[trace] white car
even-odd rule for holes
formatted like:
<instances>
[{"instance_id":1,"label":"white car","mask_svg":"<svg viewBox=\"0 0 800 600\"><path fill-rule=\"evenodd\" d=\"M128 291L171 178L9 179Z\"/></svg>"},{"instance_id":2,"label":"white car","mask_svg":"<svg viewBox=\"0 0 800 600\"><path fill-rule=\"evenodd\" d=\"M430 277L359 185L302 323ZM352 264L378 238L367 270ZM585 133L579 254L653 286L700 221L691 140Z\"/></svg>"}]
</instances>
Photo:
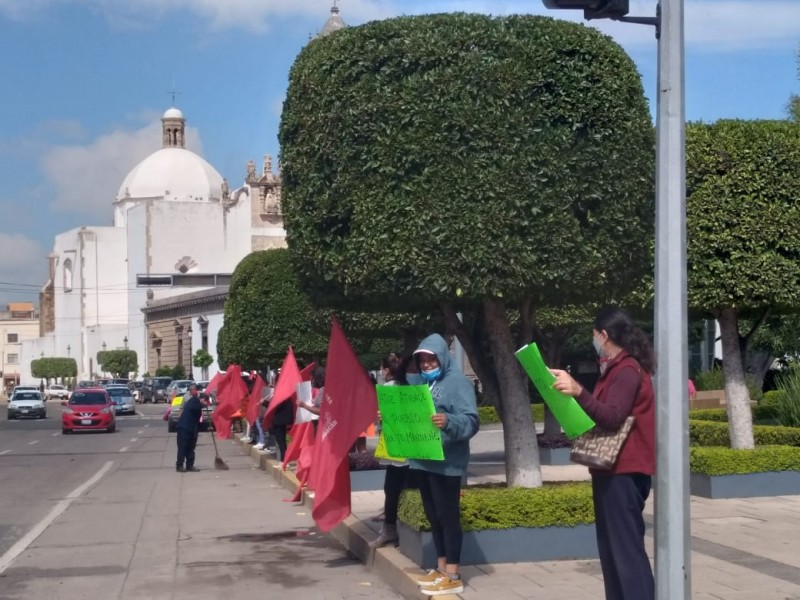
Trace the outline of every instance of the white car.
<instances>
[{"instance_id":1,"label":"white car","mask_svg":"<svg viewBox=\"0 0 800 600\"><path fill-rule=\"evenodd\" d=\"M55 399L64 400L69 399L70 393L66 386L58 384L52 384L46 389L45 396L45 400Z\"/></svg>"},{"instance_id":2,"label":"white car","mask_svg":"<svg viewBox=\"0 0 800 600\"><path fill-rule=\"evenodd\" d=\"M9 400L7 416L8 420L12 420L22 418L46 418L46 411L44 399L39 391L15 390L13 397Z\"/></svg>"},{"instance_id":3,"label":"white car","mask_svg":"<svg viewBox=\"0 0 800 600\"><path fill-rule=\"evenodd\" d=\"M111 399L114 404L116 414L135 414L136 412L135 401L132 392L128 386L124 385L110 385L105 388Z\"/></svg>"}]
</instances>

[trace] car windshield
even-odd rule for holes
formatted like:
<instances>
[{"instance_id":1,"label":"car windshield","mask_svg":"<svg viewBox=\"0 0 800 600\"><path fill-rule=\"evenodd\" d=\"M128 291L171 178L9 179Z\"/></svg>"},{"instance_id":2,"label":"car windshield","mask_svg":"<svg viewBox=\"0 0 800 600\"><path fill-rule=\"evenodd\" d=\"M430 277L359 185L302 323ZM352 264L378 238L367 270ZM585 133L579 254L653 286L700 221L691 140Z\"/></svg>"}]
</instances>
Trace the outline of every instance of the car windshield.
<instances>
[{"instance_id":1,"label":"car windshield","mask_svg":"<svg viewBox=\"0 0 800 600\"><path fill-rule=\"evenodd\" d=\"M119 387L121 388L108 388L107 391L109 395L113 397L120 396L131 396L131 393L129 389Z\"/></svg>"},{"instance_id":2,"label":"car windshield","mask_svg":"<svg viewBox=\"0 0 800 600\"><path fill-rule=\"evenodd\" d=\"M63 385L54 384L50 386L50 389L57 390L61 390L65 389Z\"/></svg>"},{"instance_id":3,"label":"car windshield","mask_svg":"<svg viewBox=\"0 0 800 600\"><path fill-rule=\"evenodd\" d=\"M69 401L69 405L105 405L107 402L105 394L98 392L75 392Z\"/></svg>"},{"instance_id":4,"label":"car windshield","mask_svg":"<svg viewBox=\"0 0 800 600\"><path fill-rule=\"evenodd\" d=\"M39 400L41 395L37 392L19 392L14 395L14 400Z\"/></svg>"}]
</instances>

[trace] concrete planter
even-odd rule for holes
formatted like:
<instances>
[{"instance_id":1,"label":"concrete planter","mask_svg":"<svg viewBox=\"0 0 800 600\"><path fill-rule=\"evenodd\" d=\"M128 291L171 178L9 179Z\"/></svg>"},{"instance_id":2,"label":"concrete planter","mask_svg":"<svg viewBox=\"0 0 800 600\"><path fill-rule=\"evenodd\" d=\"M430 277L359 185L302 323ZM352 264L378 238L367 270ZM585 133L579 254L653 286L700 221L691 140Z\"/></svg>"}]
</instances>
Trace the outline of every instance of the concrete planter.
<instances>
[{"instance_id":1,"label":"concrete planter","mask_svg":"<svg viewBox=\"0 0 800 600\"><path fill-rule=\"evenodd\" d=\"M375 469L373 470L350 471L351 489L352 492L382 490L384 486L385 469Z\"/></svg>"},{"instance_id":2,"label":"concrete planter","mask_svg":"<svg viewBox=\"0 0 800 600\"><path fill-rule=\"evenodd\" d=\"M540 447L539 450L540 463L543 465L548 465L552 466L559 465L568 465L573 464L569 459L571 449L570 447L562 448L544 448Z\"/></svg>"},{"instance_id":3,"label":"concrete planter","mask_svg":"<svg viewBox=\"0 0 800 600\"><path fill-rule=\"evenodd\" d=\"M465 531L460 564L467 565L558 560L591 559L598 557L594 524L570 527L516 528L500 530ZM400 551L410 559L424 568L432 568L436 566L436 557L431 533L415 531L399 521L398 526Z\"/></svg>"},{"instance_id":4,"label":"concrete planter","mask_svg":"<svg viewBox=\"0 0 800 600\"><path fill-rule=\"evenodd\" d=\"M747 474L712 476L692 472L690 478L690 489L692 495L715 499L761 497L789 495L800 495L800 471L782 471L780 472L763 472Z\"/></svg>"},{"instance_id":5,"label":"concrete planter","mask_svg":"<svg viewBox=\"0 0 800 600\"><path fill-rule=\"evenodd\" d=\"M726 403L724 388L719 390L714 390L698 391L696 394L696 398L694 401L690 401L690 410L699 409L714 409L724 407Z\"/></svg>"}]
</instances>

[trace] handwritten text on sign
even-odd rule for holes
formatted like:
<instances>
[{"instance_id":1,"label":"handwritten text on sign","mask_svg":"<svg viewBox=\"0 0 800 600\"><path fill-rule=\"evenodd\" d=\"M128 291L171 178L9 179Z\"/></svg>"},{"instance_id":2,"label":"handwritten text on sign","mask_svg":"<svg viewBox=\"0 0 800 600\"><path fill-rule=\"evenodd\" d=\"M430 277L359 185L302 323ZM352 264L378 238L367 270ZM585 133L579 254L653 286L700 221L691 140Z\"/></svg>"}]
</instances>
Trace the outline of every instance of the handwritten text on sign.
<instances>
[{"instance_id":1,"label":"handwritten text on sign","mask_svg":"<svg viewBox=\"0 0 800 600\"><path fill-rule=\"evenodd\" d=\"M419 386L377 386L378 403L382 421L383 435L390 455L415 459L444 460L440 430L433 425L431 418L435 412L432 396L427 385Z\"/></svg>"}]
</instances>

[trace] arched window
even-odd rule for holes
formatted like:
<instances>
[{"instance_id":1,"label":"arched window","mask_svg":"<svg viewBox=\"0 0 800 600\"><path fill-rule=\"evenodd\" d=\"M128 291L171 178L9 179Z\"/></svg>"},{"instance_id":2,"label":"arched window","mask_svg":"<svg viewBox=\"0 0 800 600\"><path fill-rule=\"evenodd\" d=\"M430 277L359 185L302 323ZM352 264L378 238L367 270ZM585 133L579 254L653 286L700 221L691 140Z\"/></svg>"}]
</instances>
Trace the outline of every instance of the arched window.
<instances>
[{"instance_id":1,"label":"arched window","mask_svg":"<svg viewBox=\"0 0 800 600\"><path fill-rule=\"evenodd\" d=\"M63 267L63 287L65 292L71 292L73 285L73 265L71 259L65 259Z\"/></svg>"}]
</instances>

